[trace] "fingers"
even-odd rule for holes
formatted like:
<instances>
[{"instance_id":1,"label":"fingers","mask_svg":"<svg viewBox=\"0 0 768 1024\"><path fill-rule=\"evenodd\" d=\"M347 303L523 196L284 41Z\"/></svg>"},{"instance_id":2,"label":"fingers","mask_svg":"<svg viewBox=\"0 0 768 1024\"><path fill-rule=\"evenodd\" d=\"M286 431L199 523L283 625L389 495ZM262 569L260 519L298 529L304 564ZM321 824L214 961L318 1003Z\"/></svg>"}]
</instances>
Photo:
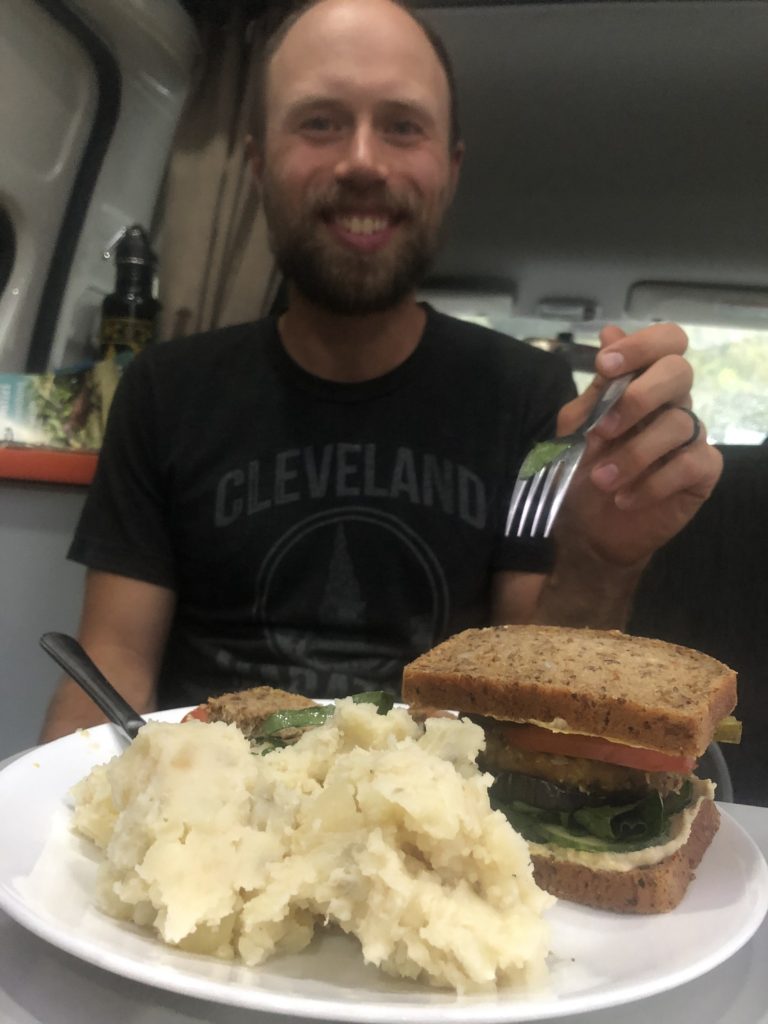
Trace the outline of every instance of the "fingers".
<instances>
[{"instance_id":1,"label":"fingers","mask_svg":"<svg viewBox=\"0 0 768 1024\"><path fill-rule=\"evenodd\" d=\"M682 356L687 349L688 341L687 336L679 325L672 323L662 323L651 325L627 335L621 329L613 325L603 328L600 334L601 348L596 358L596 370L602 375L609 378L625 373L643 369L650 366L663 357L669 355Z\"/></svg>"},{"instance_id":2,"label":"fingers","mask_svg":"<svg viewBox=\"0 0 768 1024\"><path fill-rule=\"evenodd\" d=\"M591 525L593 541L614 559L638 561L660 546L685 526L711 492L721 475L723 462L720 452L706 441L705 426L694 440L691 417L685 410L691 407L692 369L684 357L688 340L683 330L675 324L656 324L628 335L615 325L604 328L600 337L601 347L595 359L597 375L586 393L562 408L558 423L562 434L575 430L609 379L630 372L636 375L617 404L588 436L588 447L579 470L582 482L589 480L592 487L574 487L575 501L581 498L583 521ZM611 516L610 505L621 512L618 516ZM605 497L598 498L593 487Z\"/></svg>"},{"instance_id":3,"label":"fingers","mask_svg":"<svg viewBox=\"0 0 768 1024\"><path fill-rule=\"evenodd\" d=\"M630 384L619 403L610 410L595 429L596 434L606 440L616 439L669 406L691 406L690 390L693 382L693 372L689 363L680 355L667 355L659 358L634 380Z\"/></svg>"},{"instance_id":4,"label":"fingers","mask_svg":"<svg viewBox=\"0 0 768 1024\"><path fill-rule=\"evenodd\" d=\"M627 390L621 400L594 431L596 435L604 439L616 438L665 405L690 405L691 368L682 356L687 347L687 335L676 323L655 324L628 335L616 325L607 325L600 333L601 348L596 358L596 375L587 389L562 409L558 418L557 433L562 436L574 431L583 423L609 379L624 373L642 370Z\"/></svg>"},{"instance_id":5,"label":"fingers","mask_svg":"<svg viewBox=\"0 0 768 1024\"><path fill-rule=\"evenodd\" d=\"M642 510L679 494L686 494L696 499L697 504L709 497L722 472L723 461L721 453L713 446L705 443L680 450L657 469L647 475L633 486L616 494L615 500L617 507L626 510Z\"/></svg>"},{"instance_id":6,"label":"fingers","mask_svg":"<svg viewBox=\"0 0 768 1024\"><path fill-rule=\"evenodd\" d=\"M720 474L723 459L717 450L705 442L706 430L703 424L698 439L692 444L688 444L691 437L691 417L680 409L668 408L606 448L590 473L591 481L602 491L614 494L617 507L628 509L646 507L677 492L690 491L703 499L710 493Z\"/></svg>"},{"instance_id":7,"label":"fingers","mask_svg":"<svg viewBox=\"0 0 768 1024\"><path fill-rule=\"evenodd\" d=\"M603 349L608 347L627 336L626 332L616 325L606 325L599 333L600 348Z\"/></svg>"}]
</instances>

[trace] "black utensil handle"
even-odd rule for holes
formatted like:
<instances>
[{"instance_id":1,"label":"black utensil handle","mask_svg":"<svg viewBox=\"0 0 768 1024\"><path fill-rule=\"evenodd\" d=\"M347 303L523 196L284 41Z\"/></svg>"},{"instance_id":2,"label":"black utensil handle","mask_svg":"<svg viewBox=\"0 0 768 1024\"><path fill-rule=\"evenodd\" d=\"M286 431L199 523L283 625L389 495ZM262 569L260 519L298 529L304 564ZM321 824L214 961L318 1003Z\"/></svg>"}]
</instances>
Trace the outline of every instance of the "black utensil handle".
<instances>
[{"instance_id":1,"label":"black utensil handle","mask_svg":"<svg viewBox=\"0 0 768 1024\"><path fill-rule=\"evenodd\" d=\"M134 739L140 728L145 724L145 720L130 706L108 681L96 666L76 639L66 634L51 632L43 635L40 639L40 645L82 688L112 722L120 728L129 740Z\"/></svg>"}]
</instances>

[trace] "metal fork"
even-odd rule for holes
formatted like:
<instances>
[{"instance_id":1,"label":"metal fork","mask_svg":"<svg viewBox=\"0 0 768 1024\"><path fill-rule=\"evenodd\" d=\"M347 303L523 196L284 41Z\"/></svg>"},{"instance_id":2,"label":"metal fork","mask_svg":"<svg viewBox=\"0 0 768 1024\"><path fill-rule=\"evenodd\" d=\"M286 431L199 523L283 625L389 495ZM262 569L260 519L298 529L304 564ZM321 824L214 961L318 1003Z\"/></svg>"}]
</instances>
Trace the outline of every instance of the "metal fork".
<instances>
[{"instance_id":1,"label":"metal fork","mask_svg":"<svg viewBox=\"0 0 768 1024\"><path fill-rule=\"evenodd\" d=\"M518 512L515 532L518 537L548 537L572 479L587 446L587 435L616 403L636 374L628 373L612 380L601 394L586 420L574 433L538 443L528 454L522 464L514 487L506 519L505 537L512 532Z\"/></svg>"}]
</instances>

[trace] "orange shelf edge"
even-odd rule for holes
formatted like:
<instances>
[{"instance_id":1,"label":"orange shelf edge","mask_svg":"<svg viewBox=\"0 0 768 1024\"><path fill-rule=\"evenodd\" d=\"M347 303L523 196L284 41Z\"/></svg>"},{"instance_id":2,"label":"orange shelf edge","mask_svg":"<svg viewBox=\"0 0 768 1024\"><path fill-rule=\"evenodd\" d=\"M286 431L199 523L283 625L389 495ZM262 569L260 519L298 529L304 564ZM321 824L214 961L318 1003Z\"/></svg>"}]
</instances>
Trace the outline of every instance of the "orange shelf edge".
<instances>
[{"instance_id":1,"label":"orange shelf edge","mask_svg":"<svg viewBox=\"0 0 768 1024\"><path fill-rule=\"evenodd\" d=\"M86 485L91 484L98 460L98 453L43 449L8 447L0 447L0 479L4 479Z\"/></svg>"}]
</instances>

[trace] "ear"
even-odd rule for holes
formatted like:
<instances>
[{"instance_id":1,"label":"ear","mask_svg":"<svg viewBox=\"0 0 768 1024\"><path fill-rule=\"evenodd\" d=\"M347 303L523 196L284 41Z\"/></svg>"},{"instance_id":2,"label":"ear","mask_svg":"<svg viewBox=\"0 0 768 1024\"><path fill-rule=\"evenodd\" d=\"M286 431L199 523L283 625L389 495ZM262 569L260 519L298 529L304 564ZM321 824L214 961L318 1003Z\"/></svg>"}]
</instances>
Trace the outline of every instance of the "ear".
<instances>
[{"instance_id":1,"label":"ear","mask_svg":"<svg viewBox=\"0 0 768 1024\"><path fill-rule=\"evenodd\" d=\"M245 150L246 158L250 165L256 183L260 186L263 173L263 161L261 152L258 147L255 138L250 134L246 137L245 144Z\"/></svg>"}]
</instances>

